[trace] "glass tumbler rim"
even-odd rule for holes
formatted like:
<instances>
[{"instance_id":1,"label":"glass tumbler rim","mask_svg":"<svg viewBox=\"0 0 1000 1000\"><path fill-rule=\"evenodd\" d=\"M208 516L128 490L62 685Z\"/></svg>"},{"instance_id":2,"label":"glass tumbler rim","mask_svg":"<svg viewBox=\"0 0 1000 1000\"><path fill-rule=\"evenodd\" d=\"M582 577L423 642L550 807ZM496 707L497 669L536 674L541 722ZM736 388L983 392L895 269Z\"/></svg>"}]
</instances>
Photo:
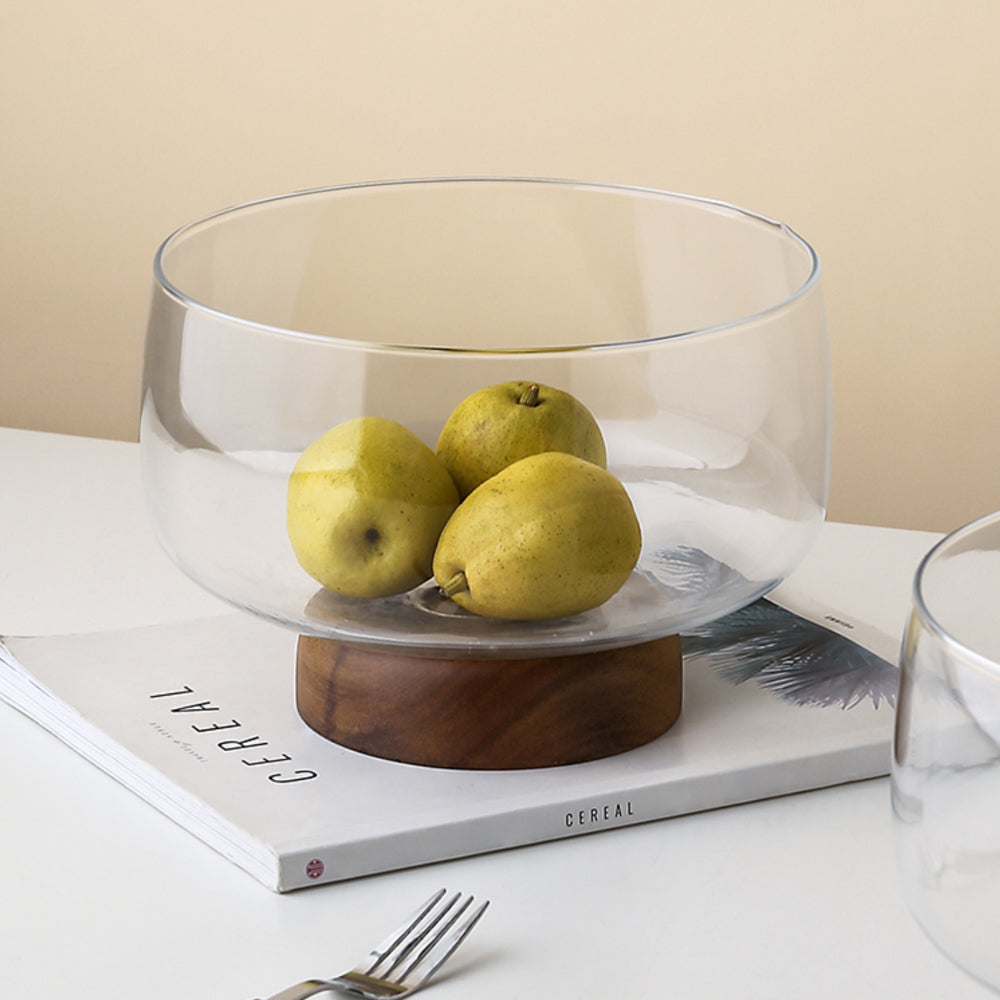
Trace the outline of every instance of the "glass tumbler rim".
<instances>
[{"instance_id":1,"label":"glass tumbler rim","mask_svg":"<svg viewBox=\"0 0 1000 1000\"><path fill-rule=\"evenodd\" d=\"M1000 677L1000 663L989 656L978 651L964 642L941 623L929 606L924 591L925 577L936 561L947 555L948 551L986 529L1000 525L1000 510L980 516L944 535L922 557L915 572L912 587L912 600L914 612L924 628L945 646L956 651L964 658Z\"/></svg>"},{"instance_id":2,"label":"glass tumbler rim","mask_svg":"<svg viewBox=\"0 0 1000 1000\"><path fill-rule=\"evenodd\" d=\"M720 333L755 324L791 308L818 285L821 273L820 258L812 245L788 225L762 214L723 200L637 185L546 177L492 175L470 176L421 177L377 180L307 188L246 201L220 209L178 227L160 243L153 257L153 273L156 284L183 307L215 318L237 323L242 327L277 337L363 348L368 351L405 352L422 354L509 355L569 354L635 348ZM615 341L558 346L469 348L450 345L414 345L354 340L269 324L230 313L202 302L183 291L166 276L163 260L167 252L184 237L207 224L257 208L300 199L358 191L407 187L423 187L440 184L471 185L499 184L533 186L574 187L598 192L651 197L682 202L705 209L723 210L775 229L805 252L809 262L809 273L796 289L784 297L756 311L714 324L660 335Z\"/></svg>"}]
</instances>

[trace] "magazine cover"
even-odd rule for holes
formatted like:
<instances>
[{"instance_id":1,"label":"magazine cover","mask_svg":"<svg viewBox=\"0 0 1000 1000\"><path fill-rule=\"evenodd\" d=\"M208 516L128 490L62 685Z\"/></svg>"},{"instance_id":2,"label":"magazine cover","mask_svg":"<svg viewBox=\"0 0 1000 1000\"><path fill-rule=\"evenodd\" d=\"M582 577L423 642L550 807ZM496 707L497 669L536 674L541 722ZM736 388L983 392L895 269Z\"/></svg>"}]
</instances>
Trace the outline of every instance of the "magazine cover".
<instances>
[{"instance_id":1,"label":"magazine cover","mask_svg":"<svg viewBox=\"0 0 1000 1000\"><path fill-rule=\"evenodd\" d=\"M294 707L294 634L240 612L186 622L86 634L4 639L0 649L0 696L33 718L98 766L272 890L281 891L459 856L567 837L888 773L900 630L814 604L798 593L778 591L684 637L684 703L679 721L661 737L635 750L589 763L521 771L472 771L428 768L372 758L330 743L304 726Z\"/></svg>"}]
</instances>

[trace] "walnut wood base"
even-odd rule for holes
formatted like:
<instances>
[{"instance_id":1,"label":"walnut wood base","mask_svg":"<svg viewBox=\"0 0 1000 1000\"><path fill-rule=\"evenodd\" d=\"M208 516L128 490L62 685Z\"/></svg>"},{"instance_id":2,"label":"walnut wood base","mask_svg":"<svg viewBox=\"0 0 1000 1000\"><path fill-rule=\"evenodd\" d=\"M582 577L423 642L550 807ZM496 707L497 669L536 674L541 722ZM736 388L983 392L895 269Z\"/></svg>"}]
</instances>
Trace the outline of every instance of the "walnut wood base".
<instances>
[{"instance_id":1,"label":"walnut wood base","mask_svg":"<svg viewBox=\"0 0 1000 1000\"><path fill-rule=\"evenodd\" d=\"M616 650L537 659L438 659L379 652L326 639L302 636L298 640L296 671L297 708L306 725L331 741L368 755L414 764L463 769L521 769L570 764L606 757L643 745L667 731L680 715L682 696L682 663L679 637L674 636Z\"/></svg>"}]
</instances>

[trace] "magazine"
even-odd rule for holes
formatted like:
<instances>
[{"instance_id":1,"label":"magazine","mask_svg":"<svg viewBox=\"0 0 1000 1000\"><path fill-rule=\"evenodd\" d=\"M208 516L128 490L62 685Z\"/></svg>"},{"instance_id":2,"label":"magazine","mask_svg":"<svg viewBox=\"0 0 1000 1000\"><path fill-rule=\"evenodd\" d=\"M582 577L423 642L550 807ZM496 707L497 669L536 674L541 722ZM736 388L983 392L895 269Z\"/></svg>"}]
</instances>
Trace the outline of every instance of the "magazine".
<instances>
[{"instance_id":1,"label":"magazine","mask_svg":"<svg viewBox=\"0 0 1000 1000\"><path fill-rule=\"evenodd\" d=\"M588 763L520 771L475 771L429 768L373 758L333 744L307 728L294 707L295 634L241 612L176 623L80 634L4 638L0 648L0 696L272 890L282 891L467 855L569 837L888 773L898 650L903 623L886 605L867 619L817 602L788 582L764 598L684 637L684 705L679 721L661 737L635 750Z\"/></svg>"}]
</instances>

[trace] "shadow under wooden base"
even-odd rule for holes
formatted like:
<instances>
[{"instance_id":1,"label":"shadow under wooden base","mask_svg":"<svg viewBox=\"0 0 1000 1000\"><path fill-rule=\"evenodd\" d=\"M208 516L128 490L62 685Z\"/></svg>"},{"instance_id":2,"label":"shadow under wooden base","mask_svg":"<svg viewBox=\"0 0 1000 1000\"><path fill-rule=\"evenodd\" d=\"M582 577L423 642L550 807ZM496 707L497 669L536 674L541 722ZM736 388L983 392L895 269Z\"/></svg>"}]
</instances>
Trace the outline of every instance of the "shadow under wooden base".
<instances>
[{"instance_id":1,"label":"shadow under wooden base","mask_svg":"<svg viewBox=\"0 0 1000 1000\"><path fill-rule=\"evenodd\" d=\"M682 663L679 637L673 636L625 648L574 655L528 659L446 659L387 653L316 637L299 636L297 652L296 697L299 714L308 726L329 740L365 754L413 764L466 769L517 769L555 766L603 758L641 746L667 731L679 716L682 698Z\"/></svg>"}]
</instances>

